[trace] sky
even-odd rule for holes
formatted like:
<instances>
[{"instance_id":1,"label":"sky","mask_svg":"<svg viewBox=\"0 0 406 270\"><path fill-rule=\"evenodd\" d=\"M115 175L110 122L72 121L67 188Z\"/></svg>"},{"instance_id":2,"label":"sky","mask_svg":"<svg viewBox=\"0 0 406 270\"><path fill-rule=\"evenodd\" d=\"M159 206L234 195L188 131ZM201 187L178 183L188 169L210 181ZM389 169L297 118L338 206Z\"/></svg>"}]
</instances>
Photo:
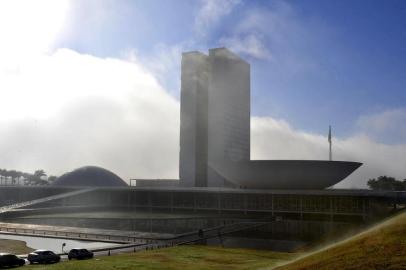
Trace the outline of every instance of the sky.
<instances>
[{"instance_id":1,"label":"sky","mask_svg":"<svg viewBox=\"0 0 406 270\"><path fill-rule=\"evenodd\" d=\"M333 128L333 159L364 162L363 166L336 187L364 188L368 179L388 174L402 180L406 177L406 2L401 0L310 1L170 0L126 0L0 0L0 168L28 171L43 169L49 174L58 175L84 165L96 165L108 168L126 180L133 178L178 178L180 66L181 52L199 50L206 53L210 47L228 47L251 64L251 155L253 159L328 159L328 125Z\"/></svg>"}]
</instances>

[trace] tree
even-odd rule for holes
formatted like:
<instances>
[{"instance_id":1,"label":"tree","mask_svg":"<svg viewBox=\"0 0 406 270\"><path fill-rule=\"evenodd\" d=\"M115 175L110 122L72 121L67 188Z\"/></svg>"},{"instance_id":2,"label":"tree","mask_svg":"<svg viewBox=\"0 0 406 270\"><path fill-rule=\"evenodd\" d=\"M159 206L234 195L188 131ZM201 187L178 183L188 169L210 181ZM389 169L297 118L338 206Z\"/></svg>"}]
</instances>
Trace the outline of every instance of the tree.
<instances>
[{"instance_id":1,"label":"tree","mask_svg":"<svg viewBox=\"0 0 406 270\"><path fill-rule=\"evenodd\" d=\"M0 169L0 177L1 181L0 184L6 183L6 179L10 179L11 177L12 184L16 184L18 180L22 179L24 180L24 184L35 185L47 185L50 183L44 178L46 178L46 174L44 170L36 170L33 174L19 171L15 170Z\"/></svg>"},{"instance_id":2,"label":"tree","mask_svg":"<svg viewBox=\"0 0 406 270\"><path fill-rule=\"evenodd\" d=\"M46 175L45 171L41 169L42 170L37 170L34 172L34 176L38 178L41 178L46 176Z\"/></svg>"},{"instance_id":3,"label":"tree","mask_svg":"<svg viewBox=\"0 0 406 270\"><path fill-rule=\"evenodd\" d=\"M36 170L33 175L29 175L28 180L31 186L32 185L47 185L49 184L48 181L44 180L43 177L46 177L46 174L44 170Z\"/></svg>"},{"instance_id":4,"label":"tree","mask_svg":"<svg viewBox=\"0 0 406 270\"><path fill-rule=\"evenodd\" d=\"M47 180L49 184L50 184L54 183L57 179L57 177L55 176L49 176Z\"/></svg>"},{"instance_id":5,"label":"tree","mask_svg":"<svg viewBox=\"0 0 406 270\"><path fill-rule=\"evenodd\" d=\"M367 183L369 187L373 190L386 190L401 191L406 190L406 179L402 181L397 180L393 177L384 176L380 176L376 179L369 179Z\"/></svg>"},{"instance_id":6,"label":"tree","mask_svg":"<svg viewBox=\"0 0 406 270\"><path fill-rule=\"evenodd\" d=\"M0 169L0 176L4 179L11 178L12 184L16 184L18 180L22 175L23 173L19 171L13 170Z\"/></svg>"}]
</instances>

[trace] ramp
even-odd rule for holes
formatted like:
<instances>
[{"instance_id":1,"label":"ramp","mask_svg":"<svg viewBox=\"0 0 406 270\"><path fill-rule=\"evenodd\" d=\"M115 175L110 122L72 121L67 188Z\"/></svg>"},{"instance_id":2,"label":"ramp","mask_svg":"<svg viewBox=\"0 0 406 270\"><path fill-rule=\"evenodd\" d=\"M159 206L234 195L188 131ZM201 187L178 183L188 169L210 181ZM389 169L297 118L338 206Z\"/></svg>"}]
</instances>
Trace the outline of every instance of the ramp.
<instances>
[{"instance_id":1,"label":"ramp","mask_svg":"<svg viewBox=\"0 0 406 270\"><path fill-rule=\"evenodd\" d=\"M16 209L33 205L37 204L65 198L89 192L96 190L96 188L90 188L86 189L82 189L70 192L54 195L33 200L17 203L1 207L0 208L0 214L11 211L15 209Z\"/></svg>"},{"instance_id":2,"label":"ramp","mask_svg":"<svg viewBox=\"0 0 406 270\"><path fill-rule=\"evenodd\" d=\"M259 227L269 224L269 221L248 221L246 222L240 222L227 225L210 228L203 230L199 236L198 232L193 233L185 234L181 236L177 237L176 241L172 241L179 245L188 244L212 238L220 237L229 234Z\"/></svg>"}]
</instances>

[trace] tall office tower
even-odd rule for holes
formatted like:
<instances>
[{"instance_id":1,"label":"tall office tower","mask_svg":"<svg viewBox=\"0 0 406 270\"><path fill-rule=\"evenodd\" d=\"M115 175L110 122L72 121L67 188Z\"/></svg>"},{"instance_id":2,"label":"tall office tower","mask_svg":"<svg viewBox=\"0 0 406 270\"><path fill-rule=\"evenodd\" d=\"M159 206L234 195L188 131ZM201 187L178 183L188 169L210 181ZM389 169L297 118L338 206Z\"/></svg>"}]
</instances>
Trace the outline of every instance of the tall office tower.
<instances>
[{"instance_id":1,"label":"tall office tower","mask_svg":"<svg viewBox=\"0 0 406 270\"><path fill-rule=\"evenodd\" d=\"M249 64L225 48L210 49L208 56L197 52L185 53L182 57L181 98L180 164L180 181L181 186L217 187L232 186L225 175L224 167L231 162L250 161L250 68Z\"/></svg>"},{"instance_id":2,"label":"tall office tower","mask_svg":"<svg viewBox=\"0 0 406 270\"><path fill-rule=\"evenodd\" d=\"M207 170L208 140L207 136L208 114L208 71L207 56L199 52L189 52L182 55L181 72L181 101L180 134L180 159L179 163L180 185L188 187L207 187Z\"/></svg>"},{"instance_id":3,"label":"tall office tower","mask_svg":"<svg viewBox=\"0 0 406 270\"><path fill-rule=\"evenodd\" d=\"M233 186L227 179L224 167L231 162L246 161L250 161L250 68L249 64L236 55L224 48L209 50L209 70L210 70L208 90L209 103L208 118L208 158L209 162L208 171L208 186Z\"/></svg>"}]
</instances>

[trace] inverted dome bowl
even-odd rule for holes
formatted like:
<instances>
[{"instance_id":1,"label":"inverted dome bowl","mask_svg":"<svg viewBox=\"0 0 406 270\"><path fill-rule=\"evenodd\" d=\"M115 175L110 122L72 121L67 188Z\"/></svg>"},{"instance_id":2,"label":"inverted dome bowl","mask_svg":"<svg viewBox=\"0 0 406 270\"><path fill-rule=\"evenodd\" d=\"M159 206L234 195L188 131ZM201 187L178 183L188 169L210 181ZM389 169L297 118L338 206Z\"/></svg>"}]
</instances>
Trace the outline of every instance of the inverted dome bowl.
<instances>
[{"instance_id":1,"label":"inverted dome bowl","mask_svg":"<svg viewBox=\"0 0 406 270\"><path fill-rule=\"evenodd\" d=\"M234 184L244 188L257 189L324 189L336 184L344 179L363 164L358 162L340 161L306 160L252 160L244 162L233 162L210 164L210 167L223 177Z\"/></svg>"}]
</instances>

